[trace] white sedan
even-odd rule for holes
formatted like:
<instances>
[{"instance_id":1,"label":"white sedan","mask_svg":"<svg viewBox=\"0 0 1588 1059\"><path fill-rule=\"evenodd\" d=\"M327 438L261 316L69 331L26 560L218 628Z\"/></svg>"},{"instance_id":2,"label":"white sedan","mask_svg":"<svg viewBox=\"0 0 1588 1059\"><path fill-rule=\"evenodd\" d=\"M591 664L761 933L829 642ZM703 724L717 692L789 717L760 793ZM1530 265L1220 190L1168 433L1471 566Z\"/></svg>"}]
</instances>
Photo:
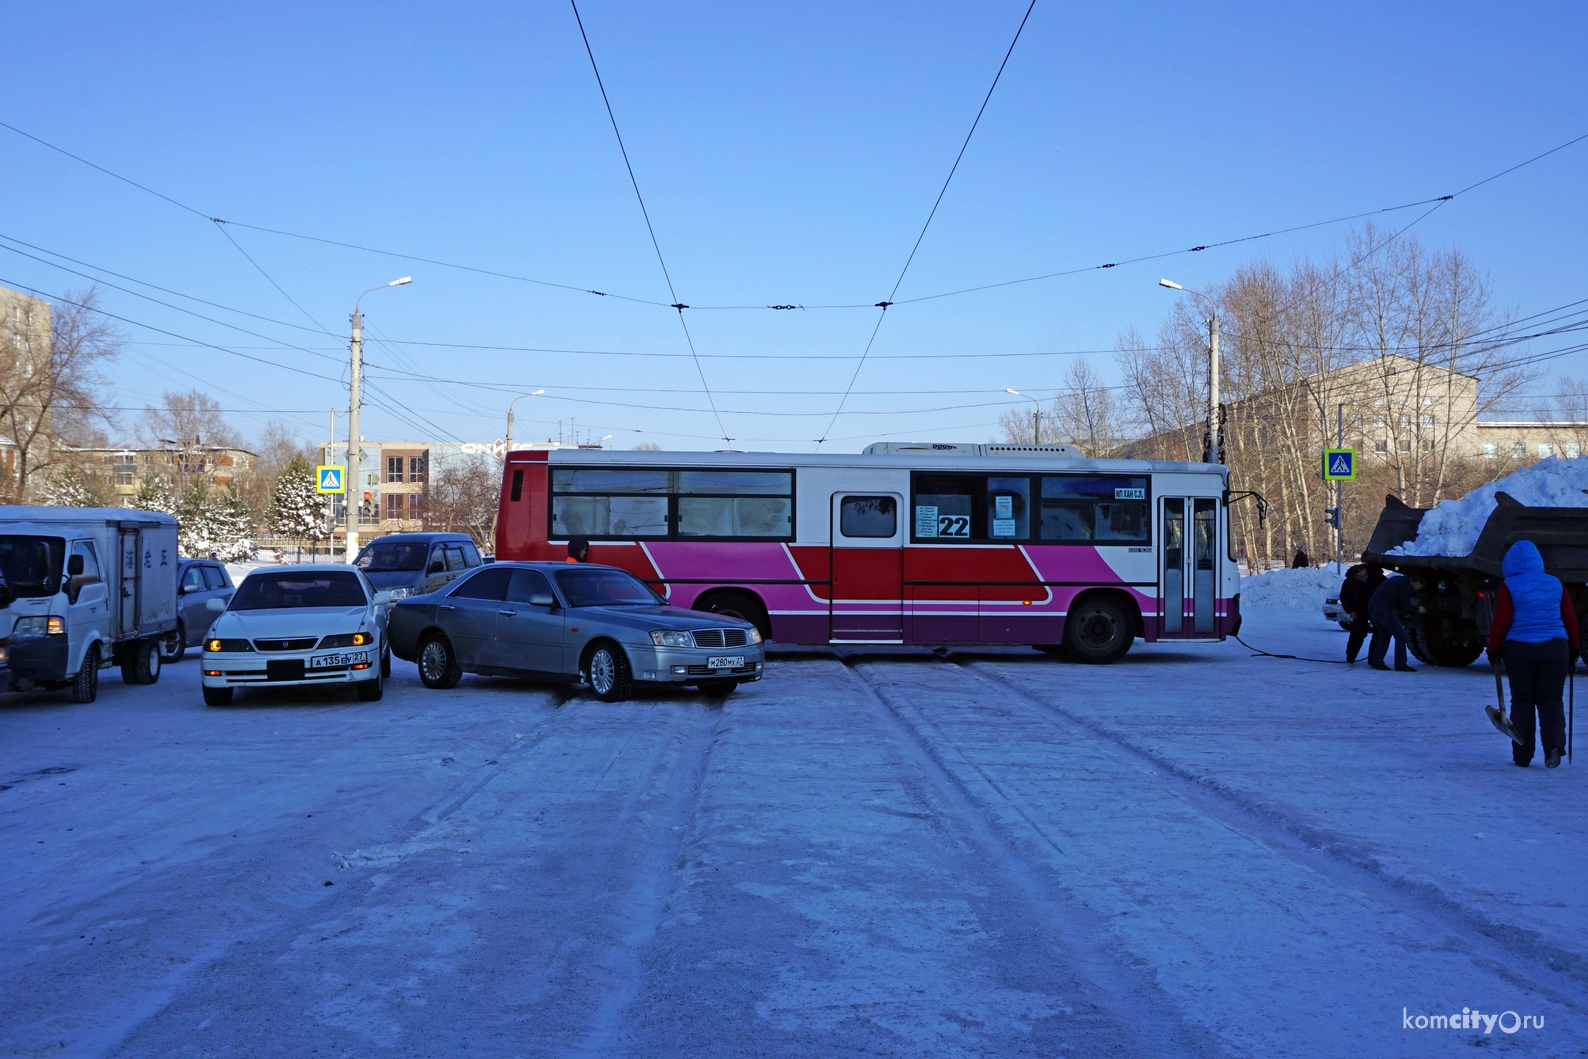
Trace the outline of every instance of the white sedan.
<instances>
[{"instance_id":1,"label":"white sedan","mask_svg":"<svg viewBox=\"0 0 1588 1059\"><path fill-rule=\"evenodd\" d=\"M230 704L236 688L354 684L361 701L376 701L383 696L383 678L390 675L390 650L386 635L389 594L375 589L363 573L350 566L318 564L277 567L255 571L242 581L229 603L214 598L206 606L220 613L209 630L201 651L204 701L211 706Z\"/></svg>"}]
</instances>

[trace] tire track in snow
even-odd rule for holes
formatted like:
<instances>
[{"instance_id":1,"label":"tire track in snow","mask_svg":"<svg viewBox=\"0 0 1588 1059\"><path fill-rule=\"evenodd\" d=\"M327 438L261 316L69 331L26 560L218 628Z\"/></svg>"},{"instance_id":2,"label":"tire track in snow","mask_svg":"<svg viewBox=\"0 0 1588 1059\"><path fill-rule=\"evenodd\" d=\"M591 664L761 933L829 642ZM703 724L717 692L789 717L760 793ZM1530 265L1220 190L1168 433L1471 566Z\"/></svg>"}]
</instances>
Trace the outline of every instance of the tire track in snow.
<instances>
[{"instance_id":1,"label":"tire track in snow","mask_svg":"<svg viewBox=\"0 0 1588 1059\"><path fill-rule=\"evenodd\" d=\"M651 790L654 766L618 818L619 823L651 836L650 846L624 902L612 915L624 926L618 939L599 962L607 977L600 990L601 999L591 1015L584 1039L565 1055L606 1057L620 1051L627 1011L638 995L645 976L642 955L654 939L666 911L675 878L683 866L683 853L700 800L713 749L723 732L724 711L716 707L708 719L692 713L690 726L674 735L666 756L670 765L657 789ZM660 802L647 826L647 803ZM659 748L654 764L664 759Z\"/></svg>"},{"instance_id":2,"label":"tire track in snow","mask_svg":"<svg viewBox=\"0 0 1588 1059\"><path fill-rule=\"evenodd\" d=\"M1004 788L945 741L926 738L922 731L931 727L922 715L873 676L866 662L841 656L838 661L864 694L884 726L934 786L962 837L1019 892L1036 915L1052 929L1062 953L1081 981L1095 991L1115 1023L1125 1054L1173 1055L1187 1057L1225 1054L1207 1030L1188 1021L1138 960L1111 943L1105 921L1053 877L1051 871L1037 866L1020 851L1021 843L993 806L1001 804L1018 818L1018 828L1029 832L1027 839L1064 856L1056 839L1038 824L1031 806Z\"/></svg>"},{"instance_id":3,"label":"tire track in snow","mask_svg":"<svg viewBox=\"0 0 1588 1059\"><path fill-rule=\"evenodd\" d=\"M1281 804L1199 773L1094 718L1032 694L982 662L953 662L982 683L1042 710L1070 730L1106 747L1122 762L1146 768L1196 810L1273 851L1340 885L1364 892L1379 903L1458 935L1464 935L1473 961L1520 988L1533 990L1578 1013L1588 1013L1582 986L1588 983L1588 959L1551 944L1535 931L1498 922L1432 884L1393 873L1357 841L1306 822ZM1531 965L1526 975L1519 973L1514 963L1519 957Z\"/></svg>"}]
</instances>

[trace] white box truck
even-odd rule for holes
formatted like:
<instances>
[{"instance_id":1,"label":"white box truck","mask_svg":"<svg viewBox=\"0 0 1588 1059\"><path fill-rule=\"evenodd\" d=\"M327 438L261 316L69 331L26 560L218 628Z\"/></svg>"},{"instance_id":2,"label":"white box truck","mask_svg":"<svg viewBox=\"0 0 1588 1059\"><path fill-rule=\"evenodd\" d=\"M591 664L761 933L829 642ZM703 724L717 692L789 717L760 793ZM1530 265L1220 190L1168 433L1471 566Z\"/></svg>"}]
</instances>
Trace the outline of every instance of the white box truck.
<instances>
[{"instance_id":1,"label":"white box truck","mask_svg":"<svg viewBox=\"0 0 1588 1059\"><path fill-rule=\"evenodd\" d=\"M8 671L0 675L0 689L16 691L47 690L70 687L76 702L92 702L97 694L99 668L118 663L125 683L152 684L159 678L161 641L174 632L177 624L178 521L169 515L127 509L26 506L0 506L0 635L7 637Z\"/></svg>"}]
</instances>

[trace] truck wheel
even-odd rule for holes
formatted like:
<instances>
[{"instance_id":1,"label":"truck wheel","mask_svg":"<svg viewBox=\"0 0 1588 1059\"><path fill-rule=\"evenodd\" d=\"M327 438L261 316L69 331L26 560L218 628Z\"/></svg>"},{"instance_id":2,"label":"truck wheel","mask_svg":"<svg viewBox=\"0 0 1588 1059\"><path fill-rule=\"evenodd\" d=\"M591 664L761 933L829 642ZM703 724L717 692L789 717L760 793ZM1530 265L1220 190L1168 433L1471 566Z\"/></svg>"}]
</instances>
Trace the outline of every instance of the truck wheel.
<instances>
[{"instance_id":1,"label":"truck wheel","mask_svg":"<svg viewBox=\"0 0 1588 1059\"><path fill-rule=\"evenodd\" d=\"M71 682L73 698L76 703L91 703L97 698L98 675L100 656L99 646L97 643L90 646L86 652L79 672Z\"/></svg>"},{"instance_id":2,"label":"truck wheel","mask_svg":"<svg viewBox=\"0 0 1588 1059\"><path fill-rule=\"evenodd\" d=\"M209 706L223 706L232 704L234 694L234 689L230 687L213 687L205 686L202 690L205 703Z\"/></svg>"},{"instance_id":3,"label":"truck wheel","mask_svg":"<svg viewBox=\"0 0 1588 1059\"><path fill-rule=\"evenodd\" d=\"M161 658L163 663L168 664L175 663L184 657L186 648L185 641L185 628L179 623L176 629L166 635L161 641Z\"/></svg>"},{"instance_id":4,"label":"truck wheel","mask_svg":"<svg viewBox=\"0 0 1588 1059\"><path fill-rule=\"evenodd\" d=\"M586 666L586 679L595 695L604 702L617 702L627 700L632 692L632 675L630 665L622 649L610 642L605 641L598 644L591 654Z\"/></svg>"},{"instance_id":5,"label":"truck wheel","mask_svg":"<svg viewBox=\"0 0 1588 1059\"><path fill-rule=\"evenodd\" d=\"M1105 595L1098 595L1071 609L1066 622L1064 644L1069 658L1087 664L1107 664L1117 661L1127 653L1134 639L1134 620L1125 607Z\"/></svg>"},{"instance_id":6,"label":"truck wheel","mask_svg":"<svg viewBox=\"0 0 1588 1059\"><path fill-rule=\"evenodd\" d=\"M1483 653L1485 645L1475 634L1464 635L1443 625L1431 628L1426 627L1421 631L1424 650L1433 664L1443 667L1459 668L1469 665Z\"/></svg>"},{"instance_id":7,"label":"truck wheel","mask_svg":"<svg viewBox=\"0 0 1588 1059\"><path fill-rule=\"evenodd\" d=\"M123 682L129 684L153 684L158 681L161 668L162 650L160 640L141 640L127 646L124 650L121 671Z\"/></svg>"},{"instance_id":8,"label":"truck wheel","mask_svg":"<svg viewBox=\"0 0 1588 1059\"><path fill-rule=\"evenodd\" d=\"M1423 628L1407 628L1407 647L1411 654L1417 659L1425 664L1431 665L1436 664L1428 651Z\"/></svg>"}]
</instances>

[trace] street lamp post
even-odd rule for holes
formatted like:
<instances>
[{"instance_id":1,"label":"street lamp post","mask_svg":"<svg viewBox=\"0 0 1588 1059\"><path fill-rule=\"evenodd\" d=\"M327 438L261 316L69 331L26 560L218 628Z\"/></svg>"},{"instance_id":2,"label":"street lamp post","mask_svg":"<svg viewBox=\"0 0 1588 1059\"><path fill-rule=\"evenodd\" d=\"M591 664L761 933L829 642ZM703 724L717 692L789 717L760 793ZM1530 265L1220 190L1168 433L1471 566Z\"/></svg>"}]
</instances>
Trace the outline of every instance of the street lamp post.
<instances>
[{"instance_id":1,"label":"street lamp post","mask_svg":"<svg viewBox=\"0 0 1588 1059\"><path fill-rule=\"evenodd\" d=\"M1219 321L1216 304L1205 294L1192 290L1165 278L1160 278L1160 286L1189 293L1204 299L1208 306L1210 314L1209 324L1210 334L1209 361L1208 462L1216 464L1220 462L1221 425L1219 421L1220 405L1219 385L1220 357L1219 347L1220 339Z\"/></svg>"},{"instance_id":2,"label":"street lamp post","mask_svg":"<svg viewBox=\"0 0 1588 1059\"><path fill-rule=\"evenodd\" d=\"M1033 412L1034 432L1034 443L1041 445L1041 431L1040 427L1041 417L1041 403L1033 397L1021 393L1017 390L1010 388L1006 388L1006 393L1016 396L1020 396L1032 401L1035 407Z\"/></svg>"},{"instance_id":3,"label":"street lamp post","mask_svg":"<svg viewBox=\"0 0 1588 1059\"><path fill-rule=\"evenodd\" d=\"M361 465L361 442L360 429L362 318L360 307L362 297L377 290L412 283L412 277L406 276L364 291L355 302L355 310L351 317L352 327L350 373L350 411L346 477L344 481L346 562L352 565L358 553L358 511L357 496L360 491L359 480Z\"/></svg>"},{"instance_id":4,"label":"street lamp post","mask_svg":"<svg viewBox=\"0 0 1588 1059\"><path fill-rule=\"evenodd\" d=\"M517 395L510 403L507 415L507 419L505 443L506 451L510 453L513 448L514 416L514 406L517 400L527 397L539 396L545 393L544 388L533 392Z\"/></svg>"}]
</instances>

